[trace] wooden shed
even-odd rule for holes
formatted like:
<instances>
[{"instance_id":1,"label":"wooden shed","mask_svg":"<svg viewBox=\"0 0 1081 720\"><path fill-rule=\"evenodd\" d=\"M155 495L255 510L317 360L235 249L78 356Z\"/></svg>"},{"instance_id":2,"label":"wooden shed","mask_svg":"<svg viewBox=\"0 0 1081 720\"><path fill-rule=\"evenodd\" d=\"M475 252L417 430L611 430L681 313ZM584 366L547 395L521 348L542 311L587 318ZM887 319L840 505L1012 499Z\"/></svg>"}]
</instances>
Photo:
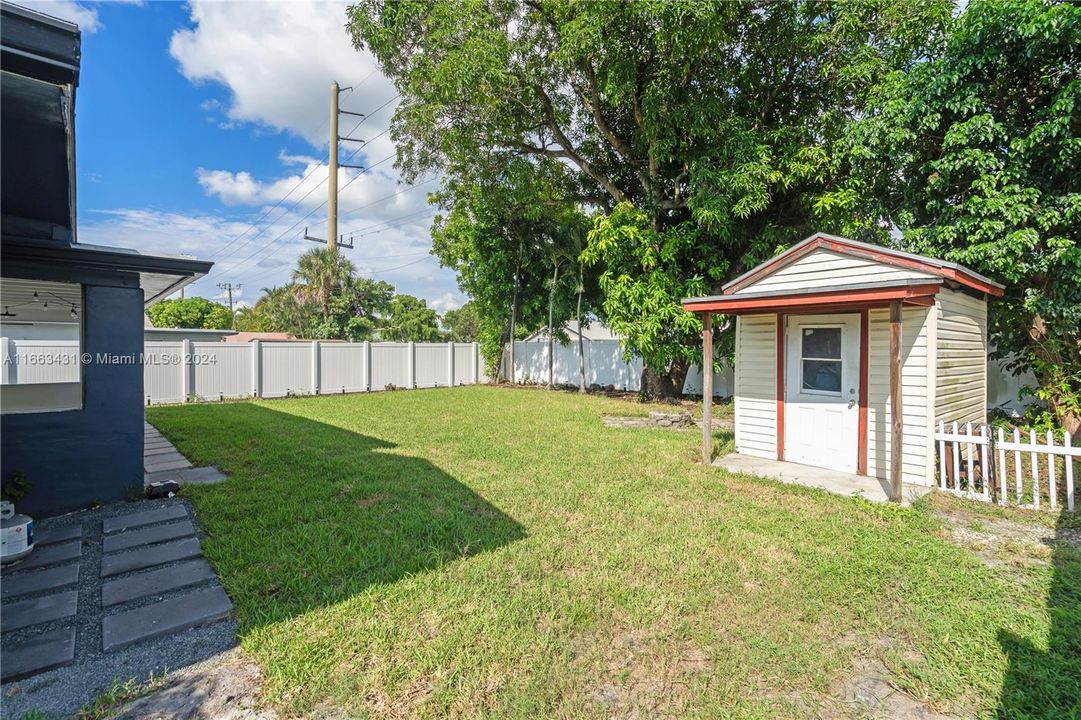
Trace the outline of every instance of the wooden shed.
<instances>
[{"instance_id":1,"label":"wooden shed","mask_svg":"<svg viewBox=\"0 0 1081 720\"><path fill-rule=\"evenodd\" d=\"M957 264L819 233L724 285L721 295L684 299L684 309L705 315L704 351L712 356L712 313L736 316L735 371L735 446L740 454L807 465L887 480L891 499L900 500L902 483L931 486L935 478L934 429L939 421L986 422L987 298L1003 294L1003 286ZM709 391L704 396L705 412L711 415ZM705 432L704 449L709 458L709 432Z\"/></svg>"}]
</instances>

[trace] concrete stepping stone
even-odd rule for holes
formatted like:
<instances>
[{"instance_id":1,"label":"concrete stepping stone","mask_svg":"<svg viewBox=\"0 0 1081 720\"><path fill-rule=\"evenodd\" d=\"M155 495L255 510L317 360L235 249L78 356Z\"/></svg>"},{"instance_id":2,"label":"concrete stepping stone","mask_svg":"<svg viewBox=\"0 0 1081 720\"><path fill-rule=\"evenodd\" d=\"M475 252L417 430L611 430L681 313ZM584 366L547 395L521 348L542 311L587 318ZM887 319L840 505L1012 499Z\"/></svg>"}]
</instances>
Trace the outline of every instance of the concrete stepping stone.
<instances>
[{"instance_id":1,"label":"concrete stepping stone","mask_svg":"<svg viewBox=\"0 0 1081 720\"><path fill-rule=\"evenodd\" d=\"M59 589L78 583L80 564L73 563L39 571L16 575L9 577L5 574L2 580L2 594L4 598L16 597L33 593Z\"/></svg>"},{"instance_id":2,"label":"concrete stepping stone","mask_svg":"<svg viewBox=\"0 0 1081 720\"><path fill-rule=\"evenodd\" d=\"M106 607L125 602L178 589L216 579L214 571L205 559L200 558L106 582L102 586L102 605Z\"/></svg>"},{"instance_id":3,"label":"concrete stepping stone","mask_svg":"<svg viewBox=\"0 0 1081 720\"><path fill-rule=\"evenodd\" d=\"M147 450L154 449L158 449L175 450L175 447L167 441L163 439L159 440L153 439L146 439L144 442L144 454Z\"/></svg>"},{"instance_id":4,"label":"concrete stepping stone","mask_svg":"<svg viewBox=\"0 0 1081 720\"><path fill-rule=\"evenodd\" d=\"M137 547L195 535L195 528L190 520L185 519L180 522L147 526L105 536L103 540L103 552L108 553L131 549Z\"/></svg>"},{"instance_id":5,"label":"concrete stepping stone","mask_svg":"<svg viewBox=\"0 0 1081 720\"><path fill-rule=\"evenodd\" d=\"M81 539L48 545L40 548L35 547L31 554L25 559L7 569L7 572L13 573L31 569L43 567L79 559L82 553L82 544Z\"/></svg>"},{"instance_id":6,"label":"concrete stepping stone","mask_svg":"<svg viewBox=\"0 0 1081 720\"><path fill-rule=\"evenodd\" d=\"M0 653L0 679L5 682L23 677L57 667L70 664L74 661L75 645L75 628L71 627L46 632L15 642L5 642Z\"/></svg>"},{"instance_id":7,"label":"concrete stepping stone","mask_svg":"<svg viewBox=\"0 0 1081 720\"><path fill-rule=\"evenodd\" d=\"M101 564L101 577L107 577L131 571L144 569L198 556L200 555L200 544L197 538L192 537L181 540L146 547L131 551L103 556Z\"/></svg>"},{"instance_id":8,"label":"concrete stepping stone","mask_svg":"<svg viewBox=\"0 0 1081 720\"><path fill-rule=\"evenodd\" d=\"M189 517L184 504L173 504L167 506L145 511L103 519L102 524L104 534L109 534L146 525Z\"/></svg>"},{"instance_id":9,"label":"concrete stepping stone","mask_svg":"<svg viewBox=\"0 0 1081 720\"><path fill-rule=\"evenodd\" d=\"M159 446L144 446L144 458L147 458L155 456L165 455L177 452L173 446L169 445L163 445Z\"/></svg>"},{"instance_id":10,"label":"concrete stepping stone","mask_svg":"<svg viewBox=\"0 0 1081 720\"><path fill-rule=\"evenodd\" d=\"M111 652L135 643L218 621L227 617L232 604L224 590L218 586L209 589L197 591L139 608L107 616L102 621L103 648L105 652Z\"/></svg>"},{"instance_id":11,"label":"concrete stepping stone","mask_svg":"<svg viewBox=\"0 0 1081 720\"><path fill-rule=\"evenodd\" d=\"M186 468L191 466L190 462L182 456L177 453L177 459L164 462L160 462L156 461L151 463L144 462L144 470L147 472L153 472Z\"/></svg>"},{"instance_id":12,"label":"concrete stepping stone","mask_svg":"<svg viewBox=\"0 0 1081 720\"><path fill-rule=\"evenodd\" d=\"M35 547L82 538L82 525L73 525L65 527L45 529L35 529L34 537Z\"/></svg>"},{"instance_id":13,"label":"concrete stepping stone","mask_svg":"<svg viewBox=\"0 0 1081 720\"><path fill-rule=\"evenodd\" d=\"M78 591L72 590L20 601L4 604L0 610L0 632L6 632L43 623L74 616L77 608Z\"/></svg>"},{"instance_id":14,"label":"concrete stepping stone","mask_svg":"<svg viewBox=\"0 0 1081 720\"><path fill-rule=\"evenodd\" d=\"M229 477L213 466L208 466L204 467L197 467L180 470L178 473L180 483L197 484L213 484L225 481Z\"/></svg>"}]
</instances>

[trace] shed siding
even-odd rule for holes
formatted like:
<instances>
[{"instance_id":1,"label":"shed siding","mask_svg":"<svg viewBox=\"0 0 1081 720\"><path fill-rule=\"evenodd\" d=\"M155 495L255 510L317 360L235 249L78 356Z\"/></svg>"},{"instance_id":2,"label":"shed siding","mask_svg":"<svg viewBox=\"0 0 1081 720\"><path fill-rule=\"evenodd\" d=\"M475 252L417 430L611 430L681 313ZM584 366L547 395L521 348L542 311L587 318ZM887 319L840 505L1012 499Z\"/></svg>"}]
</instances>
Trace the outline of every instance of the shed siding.
<instances>
[{"instance_id":1,"label":"shed siding","mask_svg":"<svg viewBox=\"0 0 1081 720\"><path fill-rule=\"evenodd\" d=\"M876 282L916 279L938 279L935 275L893 266L820 249L814 251L733 294L738 295L750 293L795 290L819 287L852 285Z\"/></svg>"},{"instance_id":2,"label":"shed siding","mask_svg":"<svg viewBox=\"0 0 1081 720\"><path fill-rule=\"evenodd\" d=\"M777 438L776 395L777 382L776 371L776 315L738 316L736 332L735 407L735 440L737 452L752 456L775 459Z\"/></svg>"},{"instance_id":3,"label":"shed siding","mask_svg":"<svg viewBox=\"0 0 1081 720\"><path fill-rule=\"evenodd\" d=\"M930 430L929 408L931 395L934 391L927 381L932 330L929 308L904 308L902 316L902 369L903 437L902 482L921 485L932 484L933 478L929 471L932 459L928 457ZM889 310L883 309L869 311L868 384L868 474L885 479L889 478L891 447L890 438L891 427L889 357Z\"/></svg>"},{"instance_id":4,"label":"shed siding","mask_svg":"<svg viewBox=\"0 0 1081 720\"><path fill-rule=\"evenodd\" d=\"M986 301L944 287L936 299L938 353L935 372L936 379L935 422L986 422L986 378L988 350Z\"/></svg>"}]
</instances>

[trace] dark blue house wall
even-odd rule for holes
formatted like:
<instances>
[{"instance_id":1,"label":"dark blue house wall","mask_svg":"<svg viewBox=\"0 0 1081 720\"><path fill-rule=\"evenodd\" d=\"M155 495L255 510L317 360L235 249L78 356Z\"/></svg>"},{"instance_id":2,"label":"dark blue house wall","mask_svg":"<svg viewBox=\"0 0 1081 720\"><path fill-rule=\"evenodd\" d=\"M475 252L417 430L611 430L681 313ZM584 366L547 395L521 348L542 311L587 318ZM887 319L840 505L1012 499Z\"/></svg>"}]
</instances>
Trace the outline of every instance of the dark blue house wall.
<instances>
[{"instance_id":1,"label":"dark blue house wall","mask_svg":"<svg viewBox=\"0 0 1081 720\"><path fill-rule=\"evenodd\" d=\"M132 491L141 494L143 483L143 371L140 355L143 349L143 295L136 276L109 278L109 284L90 284L98 279L67 276L67 282L83 282L82 352L90 355L91 361L82 365L83 406L81 410L3 415L0 419L0 472L5 479L13 470L21 470L32 485L30 493L16 505L19 511L39 518L86 507L94 503L126 499ZM102 362L100 354L123 357L124 363ZM26 274L44 279L62 279L49 272Z\"/></svg>"}]
</instances>

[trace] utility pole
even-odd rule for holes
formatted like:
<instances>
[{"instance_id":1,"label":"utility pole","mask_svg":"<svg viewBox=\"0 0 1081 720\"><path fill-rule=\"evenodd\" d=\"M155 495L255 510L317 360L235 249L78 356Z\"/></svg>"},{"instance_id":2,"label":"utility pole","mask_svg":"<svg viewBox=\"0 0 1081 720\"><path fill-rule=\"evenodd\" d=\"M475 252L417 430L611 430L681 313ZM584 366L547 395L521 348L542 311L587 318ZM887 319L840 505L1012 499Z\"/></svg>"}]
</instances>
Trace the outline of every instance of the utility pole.
<instances>
[{"instance_id":1,"label":"utility pole","mask_svg":"<svg viewBox=\"0 0 1081 720\"><path fill-rule=\"evenodd\" d=\"M330 96L330 127L328 196L327 243L328 250L337 251L338 160L339 132L338 126L339 114L339 96L341 91L337 81L331 83Z\"/></svg>"},{"instance_id":2,"label":"utility pole","mask_svg":"<svg viewBox=\"0 0 1081 720\"><path fill-rule=\"evenodd\" d=\"M339 246L352 249L352 244L339 243L337 228L338 212L338 168L343 167L363 170L363 166L347 164L339 164L338 153L340 141L364 142L355 138L339 136L339 114L345 114L365 118L364 114L339 110L339 99L341 92L353 89L351 87L343 88L335 81L330 85L330 118L328 168L327 233L325 241L329 251L337 251ZM322 239L308 235L306 227L303 238L322 243Z\"/></svg>"},{"instance_id":3,"label":"utility pole","mask_svg":"<svg viewBox=\"0 0 1081 720\"><path fill-rule=\"evenodd\" d=\"M222 290L226 291L228 294L228 299L231 321L231 327L235 327L235 320L233 294L234 289L238 291L242 288L242 284L222 283L218 283L217 287Z\"/></svg>"}]
</instances>

